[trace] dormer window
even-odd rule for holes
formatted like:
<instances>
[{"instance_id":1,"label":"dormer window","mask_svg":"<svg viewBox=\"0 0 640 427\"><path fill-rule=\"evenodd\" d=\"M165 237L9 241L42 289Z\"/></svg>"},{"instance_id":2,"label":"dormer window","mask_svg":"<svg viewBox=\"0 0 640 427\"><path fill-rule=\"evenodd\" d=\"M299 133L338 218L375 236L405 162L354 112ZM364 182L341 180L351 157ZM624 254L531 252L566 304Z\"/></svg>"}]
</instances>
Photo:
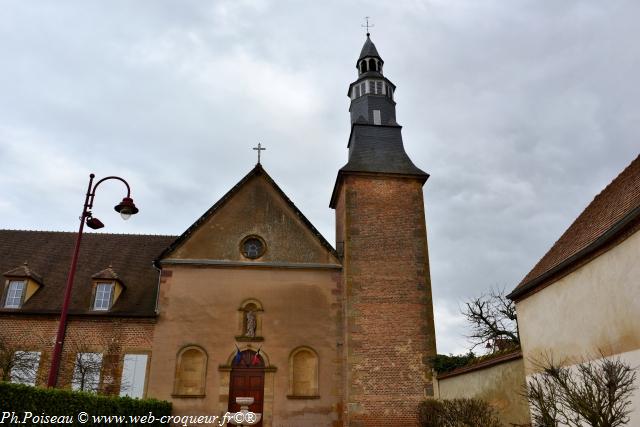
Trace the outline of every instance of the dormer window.
<instances>
[{"instance_id":1,"label":"dormer window","mask_svg":"<svg viewBox=\"0 0 640 427\"><path fill-rule=\"evenodd\" d=\"M108 268L97 273L92 276L93 280L93 298L91 304L91 309L94 311L107 311L111 310L125 288L123 283L119 276L114 270L112 266L109 266Z\"/></svg>"},{"instance_id":2,"label":"dormer window","mask_svg":"<svg viewBox=\"0 0 640 427\"><path fill-rule=\"evenodd\" d=\"M96 284L95 297L93 309L97 311L106 311L110 309L112 301L114 287L114 283L106 283L102 282Z\"/></svg>"},{"instance_id":3,"label":"dormer window","mask_svg":"<svg viewBox=\"0 0 640 427\"><path fill-rule=\"evenodd\" d=\"M4 302L1 308L19 309L34 295L43 284L42 276L40 276L29 267L27 261L24 264L3 274L7 279L4 290Z\"/></svg>"},{"instance_id":4,"label":"dormer window","mask_svg":"<svg viewBox=\"0 0 640 427\"><path fill-rule=\"evenodd\" d=\"M26 287L26 281L12 280L9 283L6 296L4 307L7 308L20 308L22 304L25 293Z\"/></svg>"}]
</instances>

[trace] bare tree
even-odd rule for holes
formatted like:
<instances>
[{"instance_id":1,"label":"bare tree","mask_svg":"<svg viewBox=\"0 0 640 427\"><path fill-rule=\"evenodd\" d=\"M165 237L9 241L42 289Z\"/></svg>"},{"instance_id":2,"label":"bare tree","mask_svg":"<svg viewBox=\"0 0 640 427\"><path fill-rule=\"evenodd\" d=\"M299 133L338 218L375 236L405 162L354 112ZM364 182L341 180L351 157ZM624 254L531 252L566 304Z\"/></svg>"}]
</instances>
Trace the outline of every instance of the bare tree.
<instances>
[{"instance_id":1,"label":"bare tree","mask_svg":"<svg viewBox=\"0 0 640 427\"><path fill-rule=\"evenodd\" d=\"M496 411L490 404L483 400L462 398L463 399L442 400L428 399L420 404L419 409L419 418L420 426L425 427L502 427L503 425L499 419Z\"/></svg>"},{"instance_id":2,"label":"bare tree","mask_svg":"<svg viewBox=\"0 0 640 427\"><path fill-rule=\"evenodd\" d=\"M557 427L561 421L565 420L560 405L560 400L558 387L551 376L544 374L531 375L527 383L525 390L525 394L530 404L533 426L538 427ZM543 372L547 366L554 365L551 357L547 358L552 363L545 363L542 367Z\"/></svg>"},{"instance_id":3,"label":"bare tree","mask_svg":"<svg viewBox=\"0 0 640 427\"><path fill-rule=\"evenodd\" d=\"M619 427L628 424L631 410L631 397L635 389L636 370L618 358L602 357L596 360L584 362L571 367L553 361L551 357L546 357L542 363L534 362L542 371L529 379L527 395L533 411L534 426L542 427L555 426L561 423L575 427L581 427L585 424L594 427Z\"/></svg>"},{"instance_id":4,"label":"bare tree","mask_svg":"<svg viewBox=\"0 0 640 427\"><path fill-rule=\"evenodd\" d=\"M471 325L472 329L469 338L473 344L472 350L481 345L497 349L519 346L520 342L518 331L515 303L507 298L504 290L493 290L488 294L483 295L466 303L463 313L466 319Z\"/></svg>"},{"instance_id":5,"label":"bare tree","mask_svg":"<svg viewBox=\"0 0 640 427\"><path fill-rule=\"evenodd\" d=\"M97 392L99 389L102 370L102 361L103 357L102 353L91 351L82 351L76 353L71 383L73 390Z\"/></svg>"},{"instance_id":6,"label":"bare tree","mask_svg":"<svg viewBox=\"0 0 640 427\"><path fill-rule=\"evenodd\" d=\"M37 381L37 377L40 360L40 352L36 351L29 351L34 345L28 345L23 338L17 339L10 339L0 334L0 380L34 385ZM41 337L34 335L30 337L35 342L43 341Z\"/></svg>"},{"instance_id":7,"label":"bare tree","mask_svg":"<svg viewBox=\"0 0 640 427\"><path fill-rule=\"evenodd\" d=\"M104 339L97 343L94 342L90 344L80 336L72 335L65 344L65 351L74 357L68 358L66 369L71 375L71 385L74 390L89 391L104 394L113 394L117 392L117 386L115 382L116 375L120 368L120 347L118 341ZM126 391L130 385L121 383L119 388Z\"/></svg>"}]
</instances>

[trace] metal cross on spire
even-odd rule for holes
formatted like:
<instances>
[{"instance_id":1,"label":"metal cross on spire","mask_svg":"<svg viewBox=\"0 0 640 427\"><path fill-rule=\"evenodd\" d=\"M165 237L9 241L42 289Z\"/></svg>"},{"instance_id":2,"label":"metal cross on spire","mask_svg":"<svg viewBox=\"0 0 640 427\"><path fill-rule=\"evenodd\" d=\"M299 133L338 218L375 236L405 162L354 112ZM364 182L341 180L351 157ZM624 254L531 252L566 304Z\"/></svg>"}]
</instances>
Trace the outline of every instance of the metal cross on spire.
<instances>
[{"instance_id":1,"label":"metal cross on spire","mask_svg":"<svg viewBox=\"0 0 640 427\"><path fill-rule=\"evenodd\" d=\"M366 23L363 25L360 26L367 29L366 34L368 36L370 35L369 28L374 27L375 25L369 23L369 16L367 16L365 17Z\"/></svg>"},{"instance_id":2,"label":"metal cross on spire","mask_svg":"<svg viewBox=\"0 0 640 427\"><path fill-rule=\"evenodd\" d=\"M259 142L257 147L253 147L253 151L254 150L258 152L258 164L260 164L261 152L262 151L266 150L266 148L263 148Z\"/></svg>"}]
</instances>

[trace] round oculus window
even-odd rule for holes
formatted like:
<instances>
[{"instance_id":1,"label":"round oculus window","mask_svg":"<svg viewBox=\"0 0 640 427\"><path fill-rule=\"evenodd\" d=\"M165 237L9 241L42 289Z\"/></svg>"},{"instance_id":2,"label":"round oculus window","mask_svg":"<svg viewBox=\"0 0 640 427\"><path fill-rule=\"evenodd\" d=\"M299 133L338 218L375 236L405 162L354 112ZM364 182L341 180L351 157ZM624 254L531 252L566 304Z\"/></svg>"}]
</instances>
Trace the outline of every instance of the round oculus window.
<instances>
[{"instance_id":1,"label":"round oculus window","mask_svg":"<svg viewBox=\"0 0 640 427\"><path fill-rule=\"evenodd\" d=\"M249 236L243 240L241 246L242 254L247 258L256 259L262 256L265 252L266 247L264 241L260 238L256 236Z\"/></svg>"}]
</instances>

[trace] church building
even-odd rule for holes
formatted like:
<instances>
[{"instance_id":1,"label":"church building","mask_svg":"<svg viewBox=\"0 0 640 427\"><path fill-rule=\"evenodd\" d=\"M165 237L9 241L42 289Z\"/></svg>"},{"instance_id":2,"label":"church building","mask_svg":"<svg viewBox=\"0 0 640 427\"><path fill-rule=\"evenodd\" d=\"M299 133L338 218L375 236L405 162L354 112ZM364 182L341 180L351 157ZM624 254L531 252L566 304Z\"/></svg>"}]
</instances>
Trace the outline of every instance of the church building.
<instances>
[{"instance_id":1,"label":"church building","mask_svg":"<svg viewBox=\"0 0 640 427\"><path fill-rule=\"evenodd\" d=\"M347 139L348 161L338 172L329 205L335 212L336 248L321 235L259 163L180 236L87 234L83 241L75 281L59 386L172 401L176 415L218 415L239 410L235 397L254 397L250 410L262 414L261 427L417 425L418 403L433 394L429 360L436 353L423 191L428 174L417 167L405 152L395 109L395 85L383 75L384 63L368 34L356 63L357 77L349 86L351 132ZM34 361L33 369L14 368L0 374L14 381L43 386L47 375L75 233L4 230L0 232L0 274L4 275L0 314L0 341L17 355ZM84 359L99 363L100 370L82 379L77 367Z\"/></svg>"}]
</instances>

